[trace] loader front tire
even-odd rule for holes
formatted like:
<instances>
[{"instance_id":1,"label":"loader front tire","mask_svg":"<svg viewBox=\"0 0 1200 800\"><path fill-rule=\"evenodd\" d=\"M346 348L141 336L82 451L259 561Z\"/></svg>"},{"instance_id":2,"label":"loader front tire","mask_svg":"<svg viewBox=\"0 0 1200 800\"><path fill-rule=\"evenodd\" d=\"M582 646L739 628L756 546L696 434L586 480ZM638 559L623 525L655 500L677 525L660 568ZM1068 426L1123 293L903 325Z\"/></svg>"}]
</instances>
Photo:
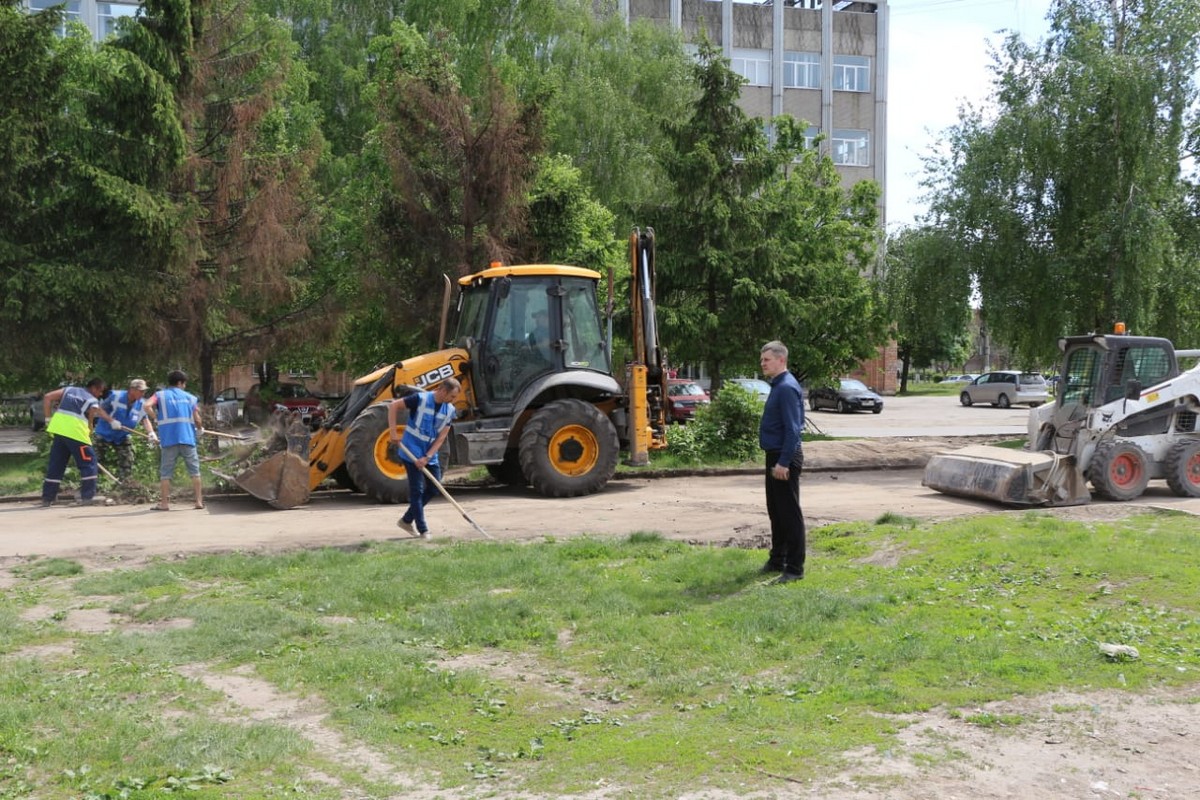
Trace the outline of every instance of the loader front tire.
<instances>
[{"instance_id":1,"label":"loader front tire","mask_svg":"<svg viewBox=\"0 0 1200 800\"><path fill-rule=\"evenodd\" d=\"M552 497L568 497L592 494L603 488L615 473L620 447L616 430L611 421L592 404L579 399L564 399L552 402L535 412L529 419L520 437L520 461L524 476L541 495Z\"/></svg>"},{"instance_id":2,"label":"loader front tire","mask_svg":"<svg viewBox=\"0 0 1200 800\"><path fill-rule=\"evenodd\" d=\"M330 476L335 482L338 487L352 492L359 493L359 489L350 476L345 463L333 471Z\"/></svg>"},{"instance_id":3,"label":"loader front tire","mask_svg":"<svg viewBox=\"0 0 1200 800\"><path fill-rule=\"evenodd\" d=\"M408 501L408 487L404 465L398 460L393 460L389 455L389 435L386 404L377 404L367 408L354 419L346 433L345 464L350 478L360 491L378 502L387 503L399 503Z\"/></svg>"},{"instance_id":4,"label":"loader front tire","mask_svg":"<svg viewBox=\"0 0 1200 800\"><path fill-rule=\"evenodd\" d=\"M526 486L528 483L521 466L518 449L508 449L505 455L504 461L499 464L487 464L486 468L490 476L499 483L515 486Z\"/></svg>"},{"instance_id":5,"label":"loader front tire","mask_svg":"<svg viewBox=\"0 0 1200 800\"><path fill-rule=\"evenodd\" d=\"M1098 495L1107 499L1119 501L1133 500L1144 493L1149 479L1148 460L1145 452L1138 446L1130 442L1107 442L1097 447L1087 471L1088 476Z\"/></svg>"},{"instance_id":6,"label":"loader front tire","mask_svg":"<svg viewBox=\"0 0 1200 800\"><path fill-rule=\"evenodd\" d=\"M1166 465L1166 480L1172 492L1179 497L1200 497L1200 441L1184 441L1173 445L1168 454Z\"/></svg>"}]
</instances>

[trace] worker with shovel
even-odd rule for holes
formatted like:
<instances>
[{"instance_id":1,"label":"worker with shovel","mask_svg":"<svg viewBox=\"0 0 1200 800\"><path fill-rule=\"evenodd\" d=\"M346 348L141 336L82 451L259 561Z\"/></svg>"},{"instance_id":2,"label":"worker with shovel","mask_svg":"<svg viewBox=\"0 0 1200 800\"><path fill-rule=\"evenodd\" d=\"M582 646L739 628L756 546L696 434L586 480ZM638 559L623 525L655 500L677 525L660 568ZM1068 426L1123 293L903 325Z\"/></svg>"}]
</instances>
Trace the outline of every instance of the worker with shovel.
<instances>
[{"instance_id":1,"label":"worker with shovel","mask_svg":"<svg viewBox=\"0 0 1200 800\"><path fill-rule=\"evenodd\" d=\"M91 378L85 388L70 386L47 392L43 398L44 411L48 422L46 430L53 437L47 469L42 491L41 507L49 507L54 504L69 461L74 459L80 474L80 491L77 505L92 505L97 488L98 464L92 444L89 423L96 416L103 418L114 429L119 430L122 424L101 407L97 401L107 387L101 378ZM58 401L58 406L51 417L51 404Z\"/></svg>"},{"instance_id":2,"label":"worker with shovel","mask_svg":"<svg viewBox=\"0 0 1200 800\"><path fill-rule=\"evenodd\" d=\"M435 481L440 481L441 475L438 452L448 433L456 412L453 404L460 394L461 386L457 379L448 376L433 392L419 391L394 400L388 404L387 413L390 441L398 450L407 475L409 495L409 507L398 521L400 527L411 532L415 526L418 536L425 538L430 536L423 508L437 490ZM408 420L402 437L396 431L400 406L407 408ZM426 481L425 470L433 477L431 481Z\"/></svg>"},{"instance_id":3,"label":"worker with shovel","mask_svg":"<svg viewBox=\"0 0 1200 800\"><path fill-rule=\"evenodd\" d=\"M96 455L102 465L109 461L110 454L115 456L117 477L123 481L131 476L134 463L131 434L140 424L144 425L148 437L152 444L157 442L157 436L148 418L144 416L143 401L147 385L143 379L138 378L131 380L127 390L112 391L99 405L120 423L120 428L115 428L102 418L97 421L94 431Z\"/></svg>"}]
</instances>

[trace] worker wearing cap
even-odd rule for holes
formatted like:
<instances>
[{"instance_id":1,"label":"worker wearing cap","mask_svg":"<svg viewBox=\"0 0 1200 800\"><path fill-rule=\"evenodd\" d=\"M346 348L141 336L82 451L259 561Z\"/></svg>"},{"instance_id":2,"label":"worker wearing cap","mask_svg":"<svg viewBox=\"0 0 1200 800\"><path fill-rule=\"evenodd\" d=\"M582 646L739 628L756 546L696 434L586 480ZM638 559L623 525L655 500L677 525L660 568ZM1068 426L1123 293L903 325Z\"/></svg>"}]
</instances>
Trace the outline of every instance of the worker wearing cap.
<instances>
[{"instance_id":1,"label":"worker wearing cap","mask_svg":"<svg viewBox=\"0 0 1200 800\"><path fill-rule=\"evenodd\" d=\"M52 436L49 460L42 490L41 507L49 507L54 504L68 464L73 458L80 473L79 505L92 505L97 488L98 466L91 439L90 423L97 416L105 419L114 430L120 430L121 424L99 405L98 400L106 388L105 382L97 377L91 379L85 387L68 386L46 393L43 398L44 414L49 421L45 430ZM51 417L51 407L56 401L59 405Z\"/></svg>"},{"instance_id":2,"label":"worker wearing cap","mask_svg":"<svg viewBox=\"0 0 1200 800\"><path fill-rule=\"evenodd\" d=\"M123 480L131 475L134 463L131 430L143 424L152 443L157 442L157 436L148 418L144 415L143 400L147 385L143 379L137 378L131 381L127 390L112 391L99 405L121 424L120 429L115 429L103 418L98 420L94 430L96 454L100 464L105 464L114 454L117 464L117 476Z\"/></svg>"}]
</instances>

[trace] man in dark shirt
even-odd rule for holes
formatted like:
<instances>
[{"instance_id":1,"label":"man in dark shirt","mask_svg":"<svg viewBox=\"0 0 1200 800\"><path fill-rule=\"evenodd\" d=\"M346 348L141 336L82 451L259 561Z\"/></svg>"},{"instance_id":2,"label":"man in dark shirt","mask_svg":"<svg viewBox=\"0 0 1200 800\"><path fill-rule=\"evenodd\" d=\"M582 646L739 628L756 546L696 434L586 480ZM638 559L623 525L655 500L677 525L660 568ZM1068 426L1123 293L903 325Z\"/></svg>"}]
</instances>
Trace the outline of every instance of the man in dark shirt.
<instances>
[{"instance_id":1,"label":"man in dark shirt","mask_svg":"<svg viewBox=\"0 0 1200 800\"><path fill-rule=\"evenodd\" d=\"M802 445L802 431L804 424L803 393L799 383L787 368L787 348L782 342L772 341L761 347L760 368L772 387L765 404L759 432L760 446L766 453L766 505L771 524L772 540L769 558L762 572L781 572L778 583L786 583L803 578L805 559L805 525L799 501L799 482L803 462Z\"/></svg>"}]
</instances>

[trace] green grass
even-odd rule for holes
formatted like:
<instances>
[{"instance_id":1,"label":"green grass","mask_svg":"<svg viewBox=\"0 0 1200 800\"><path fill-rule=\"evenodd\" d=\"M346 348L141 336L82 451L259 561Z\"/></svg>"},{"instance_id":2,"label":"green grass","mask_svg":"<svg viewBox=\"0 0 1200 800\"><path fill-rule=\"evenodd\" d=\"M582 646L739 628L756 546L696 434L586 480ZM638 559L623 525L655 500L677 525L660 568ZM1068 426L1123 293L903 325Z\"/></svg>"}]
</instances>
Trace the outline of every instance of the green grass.
<instances>
[{"instance_id":1,"label":"green grass","mask_svg":"<svg viewBox=\"0 0 1200 800\"><path fill-rule=\"evenodd\" d=\"M840 768L844 752L860 747L892 748L901 715L942 706L980 726L1014 727L1022 718L985 716L976 709L988 701L1064 688L1138 690L1193 682L1200 665L1200 561L1192 519L1163 513L1097 524L1068 523L1032 511L929 524L898 515L813 530L807 578L803 583L772 587L760 579L761 552L692 546L642 533L618 541L587 538L533 544L449 543L419 549L396 543L271 555L202 556L76 577L62 561L28 563L0 602L0 797L26 796L34 785L46 796L159 796L167 786L189 781L200 799L396 793L277 722L218 711L221 695L184 676L184 664L255 676L285 694L320 702L345 742L379 752L397 771L440 786L559 795L593 790L598 777L645 797L671 797L700 785L740 792L772 789L768 774L810 779ZM135 631L88 635L65 630L66 610L91 605L143 626ZM1098 653L1098 641L1135 645L1142 659L1118 664ZM70 643L49 656L25 657L26 647ZM190 619L191 627L144 627L170 619ZM335 776L342 786L322 785L311 770ZM20 615L35 606L43 611L36 623Z\"/></svg>"},{"instance_id":2,"label":"green grass","mask_svg":"<svg viewBox=\"0 0 1200 800\"><path fill-rule=\"evenodd\" d=\"M0 453L0 496L6 495L23 494L39 491L45 470L45 458L37 453Z\"/></svg>"},{"instance_id":3,"label":"green grass","mask_svg":"<svg viewBox=\"0 0 1200 800\"><path fill-rule=\"evenodd\" d=\"M913 382L909 381L906 391L897 393L897 396L907 397L930 396L944 396L957 397L961 392L964 384L957 384L937 382Z\"/></svg>"}]
</instances>

